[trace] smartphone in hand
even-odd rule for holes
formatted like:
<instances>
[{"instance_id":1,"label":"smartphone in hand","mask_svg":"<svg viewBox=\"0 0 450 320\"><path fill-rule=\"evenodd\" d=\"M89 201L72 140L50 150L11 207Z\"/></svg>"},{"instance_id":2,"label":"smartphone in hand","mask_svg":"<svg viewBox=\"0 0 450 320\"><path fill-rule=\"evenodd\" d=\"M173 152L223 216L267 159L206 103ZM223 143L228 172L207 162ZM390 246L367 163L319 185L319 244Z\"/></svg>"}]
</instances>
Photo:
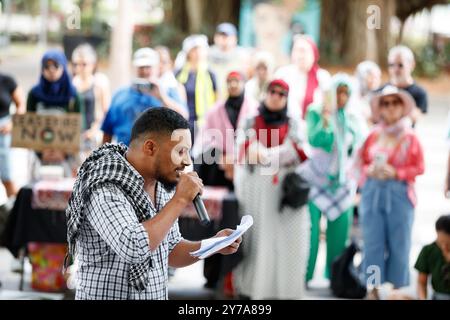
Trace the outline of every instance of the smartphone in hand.
<instances>
[{"instance_id":1,"label":"smartphone in hand","mask_svg":"<svg viewBox=\"0 0 450 320\"><path fill-rule=\"evenodd\" d=\"M138 78L133 81L132 87L136 90L142 93L147 93L151 92L154 88L154 84L149 81L150 80L139 78Z\"/></svg>"}]
</instances>

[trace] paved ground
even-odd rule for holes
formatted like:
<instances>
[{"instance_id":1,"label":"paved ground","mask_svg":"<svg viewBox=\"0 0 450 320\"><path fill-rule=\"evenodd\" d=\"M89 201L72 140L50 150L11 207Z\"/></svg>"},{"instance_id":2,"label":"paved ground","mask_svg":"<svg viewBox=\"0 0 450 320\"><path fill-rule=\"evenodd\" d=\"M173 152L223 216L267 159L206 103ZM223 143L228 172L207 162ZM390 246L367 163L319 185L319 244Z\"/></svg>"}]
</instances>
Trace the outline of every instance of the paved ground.
<instances>
[{"instance_id":1,"label":"paved ground","mask_svg":"<svg viewBox=\"0 0 450 320\"><path fill-rule=\"evenodd\" d=\"M450 95L433 95L430 100L430 113L420 121L417 130L425 149L426 167L426 174L419 178L417 182L417 191L419 199L414 225L411 258L411 266L412 266L422 246L434 240L434 223L439 215L450 212L450 201L443 198L443 186L446 167L447 149L445 142L447 112L450 105ZM18 49L11 49L0 51L1 60L0 71L13 74L27 92L38 79L40 54L31 48L26 47ZM10 271L12 257L6 249L0 248L0 279L3 283L3 288L0 292L0 299L61 299L63 295L52 295L34 292L30 288L30 268L26 268L25 292L18 292L19 276ZM204 279L202 275L202 263L198 263L192 266L177 270L169 285L171 297L176 298L210 298L212 293L203 289ZM311 283L307 298L314 299L331 299L332 297L327 287L328 282L322 277L325 255L323 242L319 254L315 277ZM16 148L14 155L13 167L15 179L22 185L26 183L27 177L27 151ZM4 194L0 186L0 203L4 202Z\"/></svg>"}]
</instances>

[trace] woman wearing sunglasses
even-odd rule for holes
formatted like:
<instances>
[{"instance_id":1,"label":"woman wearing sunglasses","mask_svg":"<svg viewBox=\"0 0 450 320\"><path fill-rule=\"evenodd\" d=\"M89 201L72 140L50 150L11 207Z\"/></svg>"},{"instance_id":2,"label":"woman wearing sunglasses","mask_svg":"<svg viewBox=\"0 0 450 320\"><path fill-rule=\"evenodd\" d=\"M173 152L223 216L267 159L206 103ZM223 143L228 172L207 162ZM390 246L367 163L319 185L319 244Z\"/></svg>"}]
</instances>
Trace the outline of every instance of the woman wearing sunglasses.
<instances>
[{"instance_id":1,"label":"woman wearing sunglasses","mask_svg":"<svg viewBox=\"0 0 450 320\"><path fill-rule=\"evenodd\" d=\"M74 86L67 70L67 61L63 52L55 49L50 49L44 54L41 63L41 73L39 81L30 91L27 98L27 112L32 112L49 114L76 113L83 113L83 103ZM37 179L37 171L40 164L51 164L62 165L65 170L65 175L71 175L76 163L69 163L74 160L68 161L70 157L62 151L51 148L48 148L37 154L40 161L33 161L38 166L33 168L32 173L33 179Z\"/></svg>"},{"instance_id":2,"label":"woman wearing sunglasses","mask_svg":"<svg viewBox=\"0 0 450 320\"><path fill-rule=\"evenodd\" d=\"M409 117L412 111L416 107L413 99L408 93L393 86L386 86L380 93L371 100L372 115L378 123L366 140L360 152L363 177L362 182L362 194L360 206L361 223L364 248L363 272L369 281L368 286L376 288L379 284L388 282L397 288L409 285L409 258L411 243L411 235L414 216L414 208L417 201L414 188L415 178L424 173L424 159L422 147L415 133L411 127L411 121Z\"/></svg>"},{"instance_id":3,"label":"woman wearing sunglasses","mask_svg":"<svg viewBox=\"0 0 450 320\"><path fill-rule=\"evenodd\" d=\"M258 115L248 118L242 130L238 130L237 149L239 160L235 169L235 189L242 213L253 215L255 223L245 235L247 244L244 248L244 259L234 272L236 289L239 294L254 299L300 299L304 297L304 280L309 247L309 237L310 221L305 207L280 206L283 193L284 180L288 173L293 172L300 162L306 159L304 148L306 142L300 135L296 120L289 117L287 113L287 103L289 87L283 80L273 80L269 84L265 100L261 103Z\"/></svg>"},{"instance_id":4,"label":"woman wearing sunglasses","mask_svg":"<svg viewBox=\"0 0 450 320\"><path fill-rule=\"evenodd\" d=\"M27 112L36 112L53 109L65 112L80 112L82 108L82 102L74 86L67 70L67 61L64 53L58 50L49 50L44 55L41 61L41 74L38 84L34 86L28 94L27 103Z\"/></svg>"}]
</instances>

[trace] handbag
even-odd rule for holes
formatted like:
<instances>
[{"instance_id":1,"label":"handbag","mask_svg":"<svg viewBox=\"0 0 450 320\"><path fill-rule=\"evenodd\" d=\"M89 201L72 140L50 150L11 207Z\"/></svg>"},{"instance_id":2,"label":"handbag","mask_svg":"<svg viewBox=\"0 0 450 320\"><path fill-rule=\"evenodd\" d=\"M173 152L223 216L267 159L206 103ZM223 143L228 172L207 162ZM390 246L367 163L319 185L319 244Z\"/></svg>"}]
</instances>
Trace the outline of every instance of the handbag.
<instances>
[{"instance_id":1,"label":"handbag","mask_svg":"<svg viewBox=\"0 0 450 320\"><path fill-rule=\"evenodd\" d=\"M301 175L296 172L291 172L286 175L282 183L282 195L280 203L280 213L285 206L289 207L293 209L298 209L302 207L307 204L309 197L310 186L309 182L304 179Z\"/></svg>"}]
</instances>

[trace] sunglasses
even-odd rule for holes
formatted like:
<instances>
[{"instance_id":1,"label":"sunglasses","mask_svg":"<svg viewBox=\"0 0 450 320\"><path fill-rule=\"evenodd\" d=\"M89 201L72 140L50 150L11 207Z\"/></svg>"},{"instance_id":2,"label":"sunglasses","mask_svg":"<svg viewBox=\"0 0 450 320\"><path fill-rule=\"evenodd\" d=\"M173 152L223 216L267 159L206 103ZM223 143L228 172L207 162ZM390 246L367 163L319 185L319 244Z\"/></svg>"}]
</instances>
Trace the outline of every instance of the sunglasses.
<instances>
[{"instance_id":1,"label":"sunglasses","mask_svg":"<svg viewBox=\"0 0 450 320\"><path fill-rule=\"evenodd\" d=\"M84 67L88 66L87 65L87 63L83 62L84 63L80 63L72 62L72 65L75 67L79 66Z\"/></svg>"},{"instance_id":2,"label":"sunglasses","mask_svg":"<svg viewBox=\"0 0 450 320\"><path fill-rule=\"evenodd\" d=\"M402 101L397 99L393 100L385 100L380 102L380 107L386 108L390 106L398 106L402 105Z\"/></svg>"},{"instance_id":3,"label":"sunglasses","mask_svg":"<svg viewBox=\"0 0 450 320\"><path fill-rule=\"evenodd\" d=\"M283 91L278 91L273 89L268 92L272 95L278 94L277 95L282 98L287 96L287 93Z\"/></svg>"},{"instance_id":4,"label":"sunglasses","mask_svg":"<svg viewBox=\"0 0 450 320\"><path fill-rule=\"evenodd\" d=\"M400 67L398 68L402 68L405 66L401 63L389 63L388 66L389 68Z\"/></svg>"},{"instance_id":5,"label":"sunglasses","mask_svg":"<svg viewBox=\"0 0 450 320\"><path fill-rule=\"evenodd\" d=\"M51 64L46 64L44 67L45 70L55 69L59 69L60 65L57 63L49 63Z\"/></svg>"}]
</instances>

